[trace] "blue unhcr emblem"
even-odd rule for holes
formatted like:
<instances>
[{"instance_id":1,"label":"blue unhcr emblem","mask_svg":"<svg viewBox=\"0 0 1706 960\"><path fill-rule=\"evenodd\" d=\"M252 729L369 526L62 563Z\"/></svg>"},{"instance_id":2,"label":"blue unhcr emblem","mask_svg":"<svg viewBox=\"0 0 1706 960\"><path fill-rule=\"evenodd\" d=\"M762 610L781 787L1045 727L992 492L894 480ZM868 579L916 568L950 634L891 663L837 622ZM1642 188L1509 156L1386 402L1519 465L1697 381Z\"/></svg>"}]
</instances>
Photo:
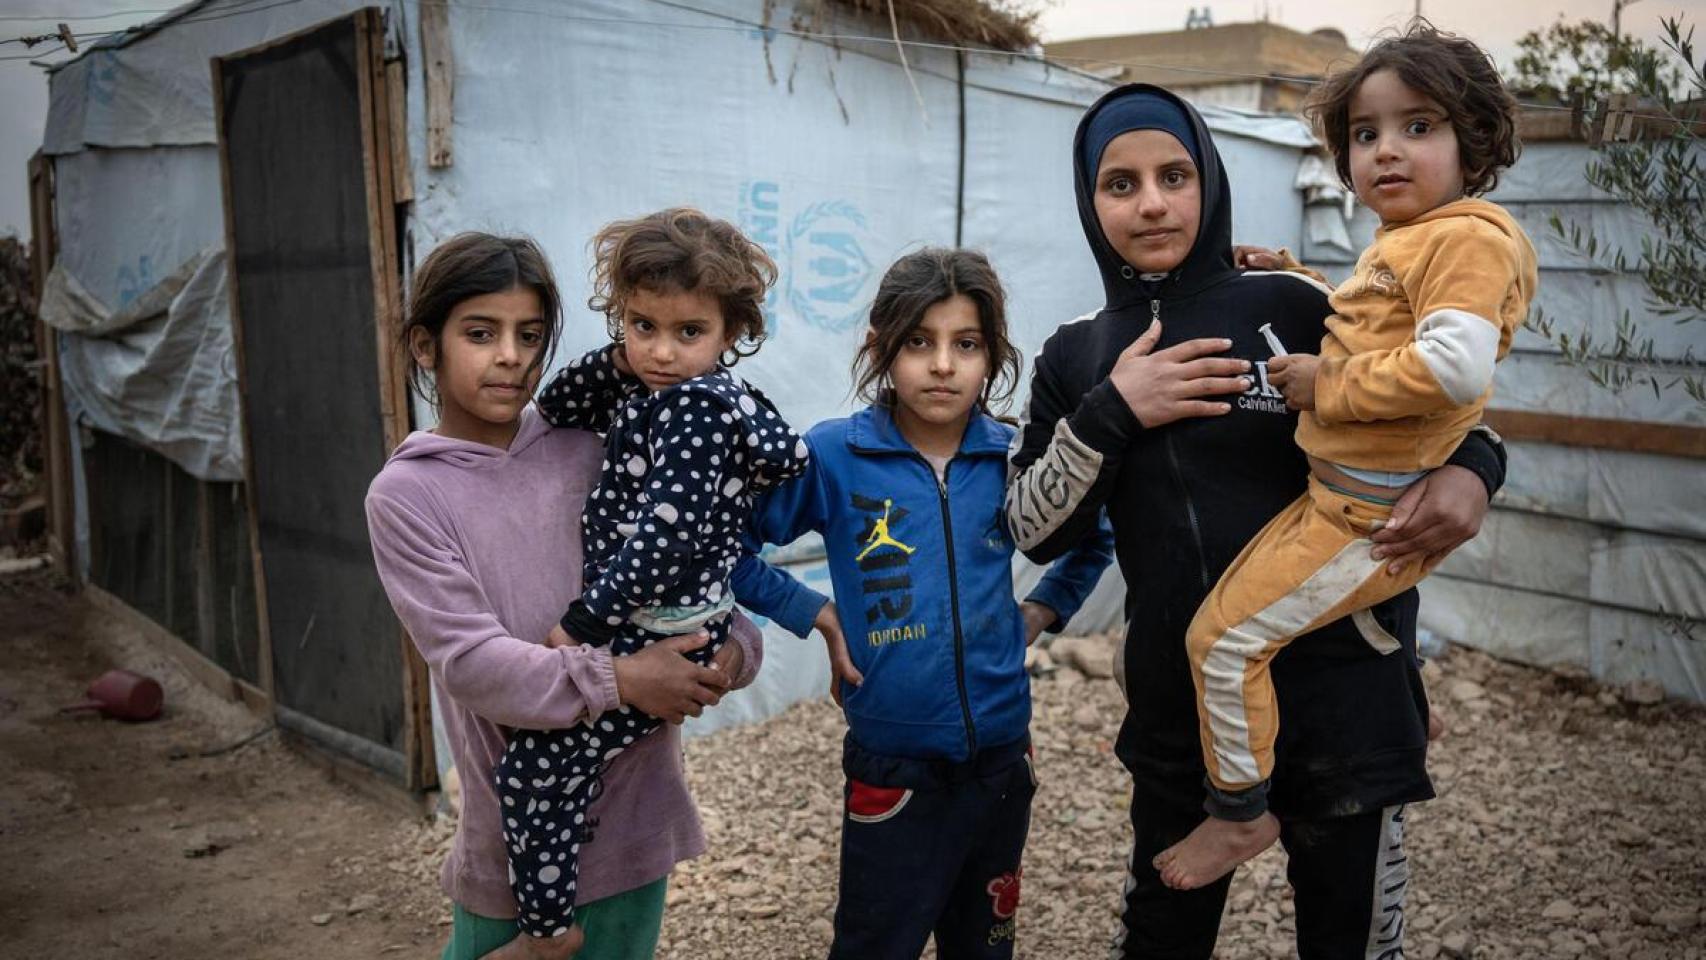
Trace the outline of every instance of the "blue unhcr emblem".
<instances>
[{"instance_id":1,"label":"blue unhcr emblem","mask_svg":"<svg viewBox=\"0 0 1706 960\"><path fill-rule=\"evenodd\" d=\"M795 220L787 236L785 291L789 306L815 327L832 331L844 330L859 318L863 304L861 295L874 269L865 254L860 239L867 234L867 222L858 209L843 201L831 201L810 205Z\"/></svg>"},{"instance_id":2,"label":"blue unhcr emblem","mask_svg":"<svg viewBox=\"0 0 1706 960\"><path fill-rule=\"evenodd\" d=\"M814 327L831 332L843 331L858 322L869 299L868 289L876 272L866 252L871 236L865 215L855 206L841 199L810 204L789 222L783 216L780 185L773 181L755 181L742 185L740 225L747 234L777 261L781 276L776 294L765 301L766 327L772 334L778 330L778 306Z\"/></svg>"}]
</instances>

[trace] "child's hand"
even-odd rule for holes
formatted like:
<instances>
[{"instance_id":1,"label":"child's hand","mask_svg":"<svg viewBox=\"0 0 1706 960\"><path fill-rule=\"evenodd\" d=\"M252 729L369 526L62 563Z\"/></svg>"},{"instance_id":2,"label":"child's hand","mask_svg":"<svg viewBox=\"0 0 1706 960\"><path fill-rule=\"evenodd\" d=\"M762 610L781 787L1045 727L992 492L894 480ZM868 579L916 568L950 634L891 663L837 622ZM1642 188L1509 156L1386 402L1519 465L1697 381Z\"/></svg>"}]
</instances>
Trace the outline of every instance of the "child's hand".
<instances>
[{"instance_id":1,"label":"child's hand","mask_svg":"<svg viewBox=\"0 0 1706 960\"><path fill-rule=\"evenodd\" d=\"M834 602L825 602L814 620L813 625L825 638L831 669L830 693L837 706L842 705L841 681L857 686L863 683L863 676L853 664L838 617Z\"/></svg>"},{"instance_id":2,"label":"child's hand","mask_svg":"<svg viewBox=\"0 0 1706 960\"><path fill-rule=\"evenodd\" d=\"M1059 613L1048 606L1038 602L1026 601L1020 604L1020 611L1025 625L1026 641L1027 646L1032 645L1042 633L1059 619Z\"/></svg>"},{"instance_id":3,"label":"child's hand","mask_svg":"<svg viewBox=\"0 0 1706 960\"><path fill-rule=\"evenodd\" d=\"M559 623L554 626L544 642L545 646L552 649L579 644Z\"/></svg>"},{"instance_id":4,"label":"child's hand","mask_svg":"<svg viewBox=\"0 0 1706 960\"><path fill-rule=\"evenodd\" d=\"M1282 270L1286 263L1277 252L1265 247L1250 245L1234 245L1233 250L1235 266L1241 269L1258 270Z\"/></svg>"},{"instance_id":5,"label":"child's hand","mask_svg":"<svg viewBox=\"0 0 1706 960\"><path fill-rule=\"evenodd\" d=\"M1485 486L1477 475L1464 467L1448 464L1433 471L1406 490L1394 506L1388 523L1370 536L1376 545L1370 556L1377 560L1389 560L1388 571L1396 575L1408 563L1434 564L1479 532L1489 508L1489 501Z\"/></svg>"},{"instance_id":6,"label":"child's hand","mask_svg":"<svg viewBox=\"0 0 1706 960\"><path fill-rule=\"evenodd\" d=\"M1198 399L1244 392L1250 388L1250 361L1213 355L1229 350L1232 341L1222 338L1197 338L1154 352L1162 334L1162 323L1157 319L1119 355L1108 378L1139 422L1149 430L1187 417L1218 416L1231 412L1231 405L1225 401Z\"/></svg>"},{"instance_id":7,"label":"child's hand","mask_svg":"<svg viewBox=\"0 0 1706 960\"><path fill-rule=\"evenodd\" d=\"M1267 363L1268 382L1282 391L1290 408L1306 412L1315 409L1315 382L1320 362L1319 355L1293 353L1286 356L1272 358Z\"/></svg>"},{"instance_id":8,"label":"child's hand","mask_svg":"<svg viewBox=\"0 0 1706 960\"><path fill-rule=\"evenodd\" d=\"M715 705L729 686L729 680L720 669L698 665L685 657L684 653L703 647L710 639L705 632L667 637L630 655L613 658L619 701L636 709L671 723L682 723L686 716L700 716L705 706Z\"/></svg>"},{"instance_id":9,"label":"child's hand","mask_svg":"<svg viewBox=\"0 0 1706 960\"><path fill-rule=\"evenodd\" d=\"M722 672L731 688L744 669L745 652L740 642L731 638L729 642L725 643L712 658L712 666Z\"/></svg>"}]
</instances>

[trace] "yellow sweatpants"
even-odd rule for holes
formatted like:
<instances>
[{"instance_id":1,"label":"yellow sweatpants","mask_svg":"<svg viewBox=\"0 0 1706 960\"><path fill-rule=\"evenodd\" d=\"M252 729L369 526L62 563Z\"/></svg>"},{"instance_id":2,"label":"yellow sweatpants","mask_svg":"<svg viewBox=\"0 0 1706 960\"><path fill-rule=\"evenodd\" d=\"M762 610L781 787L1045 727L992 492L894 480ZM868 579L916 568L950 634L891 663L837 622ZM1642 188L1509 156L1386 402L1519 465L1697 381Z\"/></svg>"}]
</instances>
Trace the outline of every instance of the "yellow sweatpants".
<instances>
[{"instance_id":1,"label":"yellow sweatpants","mask_svg":"<svg viewBox=\"0 0 1706 960\"><path fill-rule=\"evenodd\" d=\"M1294 638L1395 596L1418 583L1432 567L1410 563L1397 576L1387 572L1387 561L1372 560L1370 535L1389 519L1392 508L1337 492L1311 477L1307 492L1268 523L1239 554L1201 605L1187 632L1186 640L1196 692L1201 743L1209 778L1219 788L1230 792L1255 787L1270 777L1279 722L1269 667L1270 659Z\"/></svg>"}]
</instances>

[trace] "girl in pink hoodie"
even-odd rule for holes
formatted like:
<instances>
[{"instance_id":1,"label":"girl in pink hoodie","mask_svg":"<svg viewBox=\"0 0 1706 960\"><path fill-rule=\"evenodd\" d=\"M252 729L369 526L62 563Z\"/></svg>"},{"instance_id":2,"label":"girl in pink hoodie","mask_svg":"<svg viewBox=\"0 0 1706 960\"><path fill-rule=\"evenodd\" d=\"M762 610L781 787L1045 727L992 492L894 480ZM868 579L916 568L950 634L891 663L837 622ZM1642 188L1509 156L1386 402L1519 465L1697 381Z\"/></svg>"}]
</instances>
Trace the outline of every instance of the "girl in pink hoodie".
<instances>
[{"instance_id":1,"label":"girl in pink hoodie","mask_svg":"<svg viewBox=\"0 0 1706 960\"><path fill-rule=\"evenodd\" d=\"M597 479L603 448L596 434L547 426L530 401L560 326L560 298L547 262L533 242L468 232L443 243L417 269L403 336L413 363L412 381L439 409L438 427L409 435L370 486L366 511L376 566L394 608L429 667L455 764L463 774L463 813L440 882L456 908L446 960L472 960L514 939L517 929L492 773L511 729L553 729L590 721L623 704L676 723L750 681L762 658L757 630L742 618L711 667L698 666L682 655L706 643L704 635L671 638L630 656L613 658L607 648L542 643L583 586L579 516ZM641 739L613 761L588 815L593 827L581 853L579 921L587 939L580 960L622 960L652 956L660 930L666 878L675 863L702 854L706 842L682 772L679 727L671 725L659 735Z\"/></svg>"}]
</instances>

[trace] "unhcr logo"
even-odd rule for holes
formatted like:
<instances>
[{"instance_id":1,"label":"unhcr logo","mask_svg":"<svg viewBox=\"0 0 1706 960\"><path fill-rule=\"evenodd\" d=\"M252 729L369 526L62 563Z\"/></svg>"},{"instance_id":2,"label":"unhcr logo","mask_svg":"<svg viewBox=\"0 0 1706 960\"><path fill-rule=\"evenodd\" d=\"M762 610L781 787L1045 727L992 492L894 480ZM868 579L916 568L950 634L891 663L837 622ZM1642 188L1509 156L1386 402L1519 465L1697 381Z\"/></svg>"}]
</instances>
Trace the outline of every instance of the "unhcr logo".
<instances>
[{"instance_id":1,"label":"unhcr logo","mask_svg":"<svg viewBox=\"0 0 1706 960\"><path fill-rule=\"evenodd\" d=\"M866 218L856 206L840 199L809 204L789 220L784 219L779 184L769 181L751 181L743 187L740 208L741 229L775 259L781 272L776 296L765 300L766 329L773 334L778 329L777 307L783 302L794 315L814 327L833 332L845 330L860 320L868 298L865 292L877 273L866 252L872 238Z\"/></svg>"}]
</instances>

